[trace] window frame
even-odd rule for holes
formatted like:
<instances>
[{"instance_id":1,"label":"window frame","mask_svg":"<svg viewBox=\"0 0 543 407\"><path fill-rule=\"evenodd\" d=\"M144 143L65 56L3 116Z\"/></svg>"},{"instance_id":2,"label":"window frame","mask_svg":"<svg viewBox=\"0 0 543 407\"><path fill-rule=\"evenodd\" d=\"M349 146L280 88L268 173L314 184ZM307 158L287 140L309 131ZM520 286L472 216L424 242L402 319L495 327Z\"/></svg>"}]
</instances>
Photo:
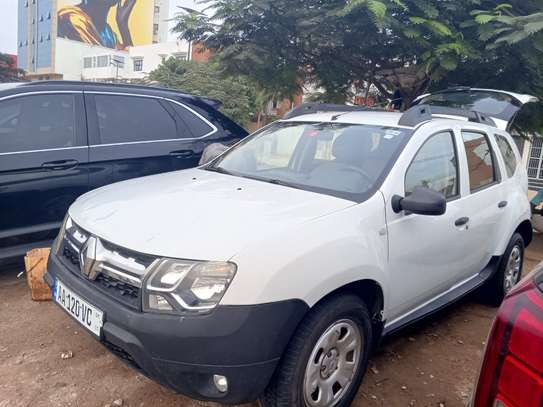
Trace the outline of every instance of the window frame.
<instances>
[{"instance_id":1,"label":"window frame","mask_svg":"<svg viewBox=\"0 0 543 407\"><path fill-rule=\"evenodd\" d=\"M91 92L85 91L85 99L87 110L87 116L89 131L89 147L93 148L117 146L122 145L131 145L157 143L185 140L179 136L181 131L180 125L176 117L174 117L169 109L165 107L163 102L164 98L156 96L126 93L112 92L99 92L101 91ZM170 117L175 124L176 137L172 138L153 140L149 140L129 141L113 143L101 143L101 134L99 128L98 112L96 106L96 101L94 97L95 95L102 96L117 96L143 98L156 100L164 110Z\"/></svg>"},{"instance_id":2,"label":"window frame","mask_svg":"<svg viewBox=\"0 0 543 407\"><path fill-rule=\"evenodd\" d=\"M460 138L463 147L466 160L467 180L470 195L479 192L496 185L500 184L502 180L501 175L501 168L495 152L495 147L492 143L490 135L483 130L479 129L461 128L460 130L459 128ZM465 142L463 137L463 133L472 133L482 135L486 140L490 150L493 168L494 181L488 184L474 188L471 187L470 170L469 163L467 155L467 151L465 147Z\"/></svg>"},{"instance_id":3,"label":"window frame","mask_svg":"<svg viewBox=\"0 0 543 407\"><path fill-rule=\"evenodd\" d=\"M56 91L41 91L17 93L0 98L0 104L5 101L14 99L44 95L72 95L74 102L74 133L76 145L71 147L61 147L42 149L26 150L7 152L0 151L0 156L4 156L18 154L22 154L46 152L69 150L75 149L88 148L89 144L88 135L88 129L86 119L85 108L83 98L83 91L58 90Z\"/></svg>"},{"instance_id":4,"label":"window frame","mask_svg":"<svg viewBox=\"0 0 543 407\"><path fill-rule=\"evenodd\" d=\"M407 175L416 158L422 149L427 143L431 139L436 136L445 133L449 133L453 147L454 152L455 156L456 166L456 178L457 186L456 195L449 197L445 197L447 202L451 202L461 198L462 194L462 182L460 170L460 164L459 153L457 145L457 140L456 135L453 129L450 128L437 131L433 133L424 140L415 153L412 158L404 174L403 184L404 192L404 196L407 196L406 181Z\"/></svg>"}]
</instances>

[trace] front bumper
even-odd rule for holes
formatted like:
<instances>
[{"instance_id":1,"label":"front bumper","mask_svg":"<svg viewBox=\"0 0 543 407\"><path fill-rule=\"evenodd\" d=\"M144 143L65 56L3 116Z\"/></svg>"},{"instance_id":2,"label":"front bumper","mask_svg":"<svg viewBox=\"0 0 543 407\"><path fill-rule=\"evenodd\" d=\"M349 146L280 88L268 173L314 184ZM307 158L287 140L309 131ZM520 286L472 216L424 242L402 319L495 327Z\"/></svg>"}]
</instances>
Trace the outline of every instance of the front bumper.
<instances>
[{"instance_id":1,"label":"front bumper","mask_svg":"<svg viewBox=\"0 0 543 407\"><path fill-rule=\"evenodd\" d=\"M307 304L300 300L291 300L273 303L248 306L219 306L209 315L183 317L139 312L128 308L93 288L83 277L73 273L64 266L55 255L51 254L45 279L51 287L57 278L84 299L104 311L104 323L100 340L111 351L145 375L181 393L197 399L215 401L230 404L236 404L254 400L260 396L266 387L291 336L308 309ZM229 391L221 394L212 383L214 374L227 376Z\"/></svg>"}]
</instances>

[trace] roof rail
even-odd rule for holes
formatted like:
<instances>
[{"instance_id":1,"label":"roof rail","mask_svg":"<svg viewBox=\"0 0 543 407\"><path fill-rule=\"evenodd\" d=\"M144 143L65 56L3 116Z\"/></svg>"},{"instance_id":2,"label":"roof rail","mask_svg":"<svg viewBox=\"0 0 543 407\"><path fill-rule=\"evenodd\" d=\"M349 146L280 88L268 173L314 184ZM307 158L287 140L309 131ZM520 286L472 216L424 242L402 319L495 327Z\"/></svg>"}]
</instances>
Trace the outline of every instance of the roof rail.
<instances>
[{"instance_id":1,"label":"roof rail","mask_svg":"<svg viewBox=\"0 0 543 407\"><path fill-rule=\"evenodd\" d=\"M283 119L289 119L308 114L324 112L338 112L345 113L357 111L363 111L374 110L367 107L359 106L344 105L334 104L327 104L315 102L311 102L309 103L305 103L298 106L287 112Z\"/></svg>"},{"instance_id":2,"label":"roof rail","mask_svg":"<svg viewBox=\"0 0 543 407\"><path fill-rule=\"evenodd\" d=\"M497 127L493 119L482 113L475 111L468 111L468 110L437 106L425 105L415 105L403 113L398 124L404 126L411 127L415 127L421 123L432 120L434 115L458 116L466 118L471 122L479 123L494 127Z\"/></svg>"}]
</instances>

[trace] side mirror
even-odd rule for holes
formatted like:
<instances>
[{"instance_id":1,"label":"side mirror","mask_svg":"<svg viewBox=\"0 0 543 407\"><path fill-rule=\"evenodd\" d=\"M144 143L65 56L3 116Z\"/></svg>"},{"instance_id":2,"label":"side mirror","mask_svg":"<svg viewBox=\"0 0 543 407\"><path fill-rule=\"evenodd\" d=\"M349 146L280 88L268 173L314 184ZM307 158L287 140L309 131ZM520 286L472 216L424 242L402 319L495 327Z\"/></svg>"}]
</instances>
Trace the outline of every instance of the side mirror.
<instances>
[{"instance_id":1,"label":"side mirror","mask_svg":"<svg viewBox=\"0 0 543 407\"><path fill-rule=\"evenodd\" d=\"M398 213L404 211L416 214L432 216L438 216L443 215L446 211L447 202L445 197L443 194L424 187L416 187L412 194L406 197L402 197L397 195L393 196L391 201L393 212Z\"/></svg>"}]
</instances>

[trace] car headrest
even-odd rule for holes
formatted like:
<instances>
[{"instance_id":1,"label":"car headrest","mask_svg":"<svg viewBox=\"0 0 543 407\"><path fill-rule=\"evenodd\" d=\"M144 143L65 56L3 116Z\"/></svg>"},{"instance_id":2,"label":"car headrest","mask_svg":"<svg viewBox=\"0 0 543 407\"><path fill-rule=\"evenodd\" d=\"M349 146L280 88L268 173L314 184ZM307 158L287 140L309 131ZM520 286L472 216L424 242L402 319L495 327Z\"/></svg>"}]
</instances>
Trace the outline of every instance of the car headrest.
<instances>
[{"instance_id":1,"label":"car headrest","mask_svg":"<svg viewBox=\"0 0 543 407\"><path fill-rule=\"evenodd\" d=\"M371 153L373 142L371 135L363 131L357 126L353 126L344 130L342 134L337 137L332 146L332 153L338 162L353 164L359 163L363 157L368 155Z\"/></svg>"}]
</instances>

